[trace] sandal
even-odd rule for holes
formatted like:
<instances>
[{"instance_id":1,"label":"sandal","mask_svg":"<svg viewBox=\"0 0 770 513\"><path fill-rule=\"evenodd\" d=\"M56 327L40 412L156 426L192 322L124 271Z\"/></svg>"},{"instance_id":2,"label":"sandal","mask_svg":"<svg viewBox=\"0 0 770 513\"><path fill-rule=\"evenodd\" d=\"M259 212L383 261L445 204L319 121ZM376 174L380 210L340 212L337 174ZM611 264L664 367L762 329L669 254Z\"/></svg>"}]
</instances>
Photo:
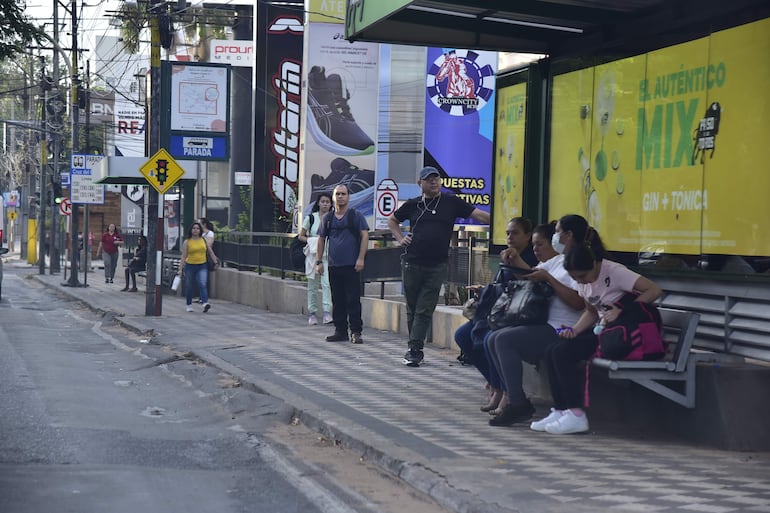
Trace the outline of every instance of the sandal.
<instances>
[{"instance_id":1,"label":"sandal","mask_svg":"<svg viewBox=\"0 0 770 513\"><path fill-rule=\"evenodd\" d=\"M480 408L480 411L484 412L488 412L490 413L496 409L500 403L502 399L503 395L501 391L494 391L491 396L488 403Z\"/></svg>"}]
</instances>

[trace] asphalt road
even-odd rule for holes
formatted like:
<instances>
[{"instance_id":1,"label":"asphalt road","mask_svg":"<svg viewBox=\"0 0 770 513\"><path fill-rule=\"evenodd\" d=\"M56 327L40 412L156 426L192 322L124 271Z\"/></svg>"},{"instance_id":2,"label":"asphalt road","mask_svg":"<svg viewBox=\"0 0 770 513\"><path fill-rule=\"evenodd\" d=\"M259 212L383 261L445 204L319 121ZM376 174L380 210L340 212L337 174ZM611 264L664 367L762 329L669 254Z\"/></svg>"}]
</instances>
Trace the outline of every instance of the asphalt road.
<instances>
[{"instance_id":1,"label":"asphalt road","mask_svg":"<svg viewBox=\"0 0 770 513\"><path fill-rule=\"evenodd\" d=\"M290 423L292 411L277 399L244 390L233 379L189 356L146 342L31 280L6 268L0 312L0 510L4 513L92 512L129 513L332 512L375 511L363 498L349 495L327 476L290 457L263 437L266 430Z\"/></svg>"}]
</instances>

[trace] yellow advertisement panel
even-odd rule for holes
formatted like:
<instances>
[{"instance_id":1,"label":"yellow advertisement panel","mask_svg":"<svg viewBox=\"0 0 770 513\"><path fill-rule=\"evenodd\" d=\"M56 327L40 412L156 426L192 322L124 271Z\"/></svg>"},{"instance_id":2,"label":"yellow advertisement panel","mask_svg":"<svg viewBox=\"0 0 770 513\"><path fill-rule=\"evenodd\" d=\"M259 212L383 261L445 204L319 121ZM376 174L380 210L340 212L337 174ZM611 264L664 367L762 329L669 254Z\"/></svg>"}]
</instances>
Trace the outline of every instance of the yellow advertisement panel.
<instances>
[{"instance_id":1,"label":"yellow advertisement panel","mask_svg":"<svg viewBox=\"0 0 770 513\"><path fill-rule=\"evenodd\" d=\"M618 250L636 251L650 246L661 249L667 253L701 254L702 219L704 199L708 194L703 188L703 166L694 156L694 134L707 105L708 75L708 37L698 40L648 53L646 77L639 77L635 100L639 111L636 130L635 168L641 175L641 188L636 195L641 196L642 218L636 233L633 226L627 226L629 241L619 240ZM638 238L638 245L632 242Z\"/></svg>"},{"instance_id":2,"label":"yellow advertisement panel","mask_svg":"<svg viewBox=\"0 0 770 513\"><path fill-rule=\"evenodd\" d=\"M703 211L703 239L704 253L770 256L770 237L767 232L770 221L770 138L767 133L770 113L770 18L744 26L713 34L709 51L711 78L717 86L708 90L708 102L698 114L705 122L700 131L701 150L697 158L704 166L704 191L708 191L708 205Z\"/></svg>"},{"instance_id":3,"label":"yellow advertisement panel","mask_svg":"<svg viewBox=\"0 0 770 513\"><path fill-rule=\"evenodd\" d=\"M308 22L335 23L344 24L346 12L345 0L305 0L305 5L308 12Z\"/></svg>"},{"instance_id":4,"label":"yellow advertisement panel","mask_svg":"<svg viewBox=\"0 0 770 513\"><path fill-rule=\"evenodd\" d=\"M506 245L506 228L508 220L522 214L525 122L526 116L526 82L498 89L497 93L495 167L496 179L493 206L493 244Z\"/></svg>"},{"instance_id":5,"label":"yellow advertisement panel","mask_svg":"<svg viewBox=\"0 0 770 513\"><path fill-rule=\"evenodd\" d=\"M765 85L770 77L770 20L764 20L669 48L554 77L553 82L551 161L549 217L556 218L569 212L585 215L611 250L637 252L649 247L664 253L770 255L770 238L760 238L760 225L770 219L770 207L764 197L770 189L770 175L760 172L770 159L770 146L762 126L770 113L770 100Z\"/></svg>"},{"instance_id":6,"label":"yellow advertisement panel","mask_svg":"<svg viewBox=\"0 0 770 513\"><path fill-rule=\"evenodd\" d=\"M590 68L553 77L552 90L552 113L550 159L549 219L557 219L565 214L576 213L586 214L587 200L591 191L591 142L592 125L594 69Z\"/></svg>"}]
</instances>

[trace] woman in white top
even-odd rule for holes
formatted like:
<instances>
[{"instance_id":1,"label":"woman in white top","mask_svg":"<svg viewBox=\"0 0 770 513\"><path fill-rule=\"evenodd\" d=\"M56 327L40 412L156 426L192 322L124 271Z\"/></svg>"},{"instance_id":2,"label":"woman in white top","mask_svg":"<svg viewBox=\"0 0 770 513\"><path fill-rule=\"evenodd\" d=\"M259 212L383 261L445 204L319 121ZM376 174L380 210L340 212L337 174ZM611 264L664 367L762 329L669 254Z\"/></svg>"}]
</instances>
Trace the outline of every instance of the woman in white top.
<instances>
[{"instance_id":1,"label":"woman in white top","mask_svg":"<svg viewBox=\"0 0 770 513\"><path fill-rule=\"evenodd\" d=\"M215 239L215 232L213 231L213 227L210 222L206 217L201 217L199 221L203 229L201 236L206 242L208 247L212 247Z\"/></svg>"},{"instance_id":2,"label":"woman in white top","mask_svg":"<svg viewBox=\"0 0 770 513\"><path fill-rule=\"evenodd\" d=\"M322 291L323 323L328 324L332 323L332 302L330 285L328 273L319 274L315 272L315 263L318 259L324 262L324 268L328 268L328 244L325 248L322 258L317 258L316 252L318 232L321 226L321 220L332 207L332 198L330 192L320 192L308 216L304 219L301 230L298 236L299 240L307 243L305 248L306 260L306 274L308 283L307 292L307 302L309 315L308 324L313 325L318 324L318 289L320 285Z\"/></svg>"},{"instance_id":3,"label":"woman in white top","mask_svg":"<svg viewBox=\"0 0 770 513\"><path fill-rule=\"evenodd\" d=\"M506 392L497 415L488 422L493 426L507 426L530 419L536 410L527 398L522 388L523 374L522 361L536 364L543 359L549 346L559 341L558 331L564 326L571 326L576 322L583 308L583 301L576 292L577 285L562 266L563 256L556 252L551 244L556 223L540 224L534 229L532 237L533 250L539 262L532 272L519 278L547 282L553 287L555 295L550 302L548 324L527 325L504 328L491 332L485 343L491 363L494 365L504 384Z\"/></svg>"}]
</instances>

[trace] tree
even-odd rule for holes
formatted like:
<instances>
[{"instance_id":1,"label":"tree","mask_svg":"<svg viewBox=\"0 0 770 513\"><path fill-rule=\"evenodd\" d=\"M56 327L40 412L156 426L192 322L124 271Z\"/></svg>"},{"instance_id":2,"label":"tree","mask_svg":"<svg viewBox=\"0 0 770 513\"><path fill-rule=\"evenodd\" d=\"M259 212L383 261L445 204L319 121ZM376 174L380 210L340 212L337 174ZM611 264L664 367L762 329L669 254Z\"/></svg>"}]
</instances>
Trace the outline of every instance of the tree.
<instances>
[{"instance_id":1,"label":"tree","mask_svg":"<svg viewBox=\"0 0 770 513\"><path fill-rule=\"evenodd\" d=\"M15 0L0 0L0 24L3 28L0 32L0 60L5 60L20 52L24 51L26 46L35 41L39 41L41 34L41 29L33 24L31 21L24 13L22 5Z\"/></svg>"}]
</instances>

